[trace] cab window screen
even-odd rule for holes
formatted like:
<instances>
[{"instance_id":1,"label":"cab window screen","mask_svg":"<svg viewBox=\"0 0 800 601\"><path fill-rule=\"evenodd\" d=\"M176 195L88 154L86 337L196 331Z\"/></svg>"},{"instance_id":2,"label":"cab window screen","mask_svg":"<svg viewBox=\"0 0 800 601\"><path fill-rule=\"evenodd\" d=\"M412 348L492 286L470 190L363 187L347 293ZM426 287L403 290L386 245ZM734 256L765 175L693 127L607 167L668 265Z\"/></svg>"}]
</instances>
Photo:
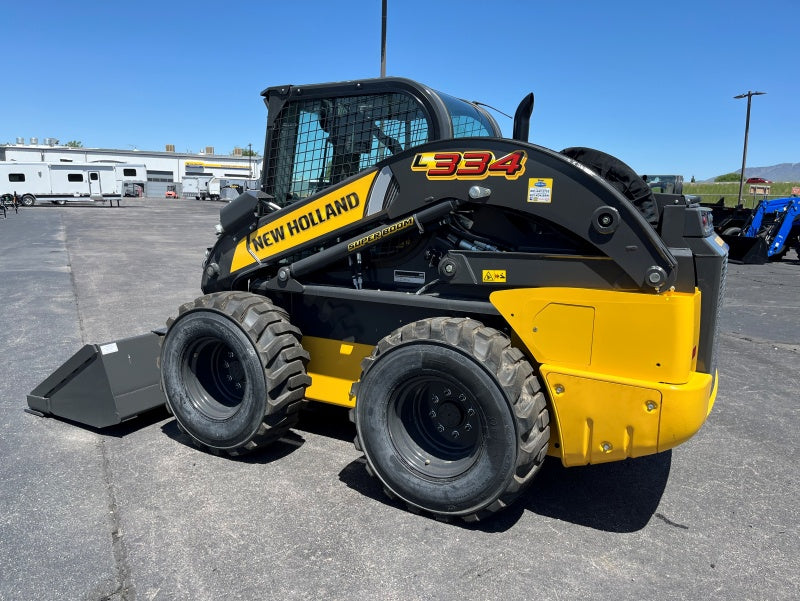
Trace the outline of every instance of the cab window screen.
<instances>
[{"instance_id":1,"label":"cab window screen","mask_svg":"<svg viewBox=\"0 0 800 601\"><path fill-rule=\"evenodd\" d=\"M266 175L266 190L282 205L316 194L401 151L428 141L429 122L423 110L413 98L399 93L389 93L292 102L284 107L275 124L270 146L270 170Z\"/></svg>"}]
</instances>

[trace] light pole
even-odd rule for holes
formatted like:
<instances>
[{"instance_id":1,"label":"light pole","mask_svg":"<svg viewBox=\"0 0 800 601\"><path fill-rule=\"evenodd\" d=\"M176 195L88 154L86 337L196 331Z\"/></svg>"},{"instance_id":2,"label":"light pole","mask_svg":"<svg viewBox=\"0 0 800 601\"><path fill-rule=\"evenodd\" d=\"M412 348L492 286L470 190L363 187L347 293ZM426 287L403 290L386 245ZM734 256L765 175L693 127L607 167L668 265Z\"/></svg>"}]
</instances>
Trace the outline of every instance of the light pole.
<instances>
[{"instance_id":1,"label":"light pole","mask_svg":"<svg viewBox=\"0 0 800 601\"><path fill-rule=\"evenodd\" d=\"M381 78L386 77L386 40L387 18L387 0L382 0L382 22L381 45Z\"/></svg>"},{"instance_id":2,"label":"light pole","mask_svg":"<svg viewBox=\"0 0 800 601\"><path fill-rule=\"evenodd\" d=\"M252 157L252 145L250 142L248 145L249 171L249 179L253 179Z\"/></svg>"},{"instance_id":3,"label":"light pole","mask_svg":"<svg viewBox=\"0 0 800 601\"><path fill-rule=\"evenodd\" d=\"M738 205L741 206L743 202L742 198L743 192L743 187L745 176L745 171L747 151L749 127L751 103L752 96L767 94L764 92L754 91L747 91L749 92L734 96L734 99L739 99L747 97L747 102L746 123L744 141L742 164L738 197Z\"/></svg>"}]
</instances>

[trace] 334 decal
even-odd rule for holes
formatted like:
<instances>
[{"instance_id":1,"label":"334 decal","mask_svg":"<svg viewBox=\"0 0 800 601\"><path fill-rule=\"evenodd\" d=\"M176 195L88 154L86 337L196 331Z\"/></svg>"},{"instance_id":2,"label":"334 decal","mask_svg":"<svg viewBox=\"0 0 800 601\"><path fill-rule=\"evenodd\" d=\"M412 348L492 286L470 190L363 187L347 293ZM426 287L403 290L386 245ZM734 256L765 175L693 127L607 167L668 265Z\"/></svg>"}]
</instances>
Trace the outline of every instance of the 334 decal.
<instances>
[{"instance_id":1,"label":"334 decal","mask_svg":"<svg viewBox=\"0 0 800 601\"><path fill-rule=\"evenodd\" d=\"M524 151L519 150L497 158L491 151L475 151L457 152L453 151L417 153L411 165L411 170L425 172L427 179L448 180L458 179L469 180L481 180L493 176L499 176L511 180L515 180L525 173L525 163L528 157Z\"/></svg>"}]
</instances>

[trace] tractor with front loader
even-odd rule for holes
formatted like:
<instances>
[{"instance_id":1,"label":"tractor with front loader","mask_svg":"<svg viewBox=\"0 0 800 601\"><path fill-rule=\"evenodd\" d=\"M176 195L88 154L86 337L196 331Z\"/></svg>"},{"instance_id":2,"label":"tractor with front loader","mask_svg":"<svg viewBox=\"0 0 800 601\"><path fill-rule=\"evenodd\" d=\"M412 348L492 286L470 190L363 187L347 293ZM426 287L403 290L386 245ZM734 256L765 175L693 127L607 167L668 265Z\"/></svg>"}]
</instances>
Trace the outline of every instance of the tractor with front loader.
<instances>
[{"instance_id":1,"label":"tractor with front loader","mask_svg":"<svg viewBox=\"0 0 800 601\"><path fill-rule=\"evenodd\" d=\"M548 454L571 466L622 460L665 451L691 438L706 420L717 394L717 334L726 273L727 247L714 232L710 212L676 194L656 194L626 164L600 151L575 146L558 152L527 142L534 95L528 95L516 110L512 139L503 138L497 123L480 105L455 98L408 79L387 78L316 85L270 87L263 92L268 118L260 191L248 191L221 209L216 239L204 260L200 297L181 306L164 330L103 345L88 345L28 395L30 410L100 426L110 425L165 402L180 428L199 448L235 456L254 451L286 435L306 403L326 403L350 408L357 434L355 444L387 494L438 517L478 520L508 505L528 486Z\"/></svg>"}]
</instances>

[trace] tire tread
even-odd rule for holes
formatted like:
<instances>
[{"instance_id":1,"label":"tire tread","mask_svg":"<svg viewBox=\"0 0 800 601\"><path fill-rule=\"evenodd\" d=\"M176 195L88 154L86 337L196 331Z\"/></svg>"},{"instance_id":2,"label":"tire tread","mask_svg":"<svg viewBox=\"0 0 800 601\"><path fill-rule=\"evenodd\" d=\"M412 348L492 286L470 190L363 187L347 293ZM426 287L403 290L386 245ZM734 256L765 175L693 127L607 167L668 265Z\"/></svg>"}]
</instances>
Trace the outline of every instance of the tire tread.
<instances>
[{"instance_id":1,"label":"tire tread","mask_svg":"<svg viewBox=\"0 0 800 601\"><path fill-rule=\"evenodd\" d=\"M297 422L299 411L304 401L306 387L312 382L305 370L309 360L309 354L301 345L302 334L299 329L289 323L288 313L277 307L266 297L242 291L228 291L204 295L179 307L177 317L167 320L168 327L186 313L196 310L208 310L223 314L235 322L253 343L265 372L268 394L264 419L254 433L235 448L217 449L198 441L192 436L192 442L197 446L213 453L223 452L231 456L239 456L247 454L272 443L284 436Z\"/></svg>"},{"instance_id":2,"label":"tire tread","mask_svg":"<svg viewBox=\"0 0 800 601\"><path fill-rule=\"evenodd\" d=\"M549 413L545 397L533 367L524 354L513 346L506 335L475 320L467 318L434 317L407 324L380 340L370 356L363 359L361 381L381 356L393 349L404 344L423 341L436 341L446 343L473 357L491 373L510 401L517 428L517 462L514 469L514 476L503 491L478 511L459 517L469 522L480 520L509 505L524 491L540 468L545 458L550 438ZM363 446L357 437L355 443L356 449L361 450ZM353 392L357 397L359 382L353 385ZM351 412L351 420L356 422L356 413L354 408ZM373 469L368 469L371 475L375 475Z\"/></svg>"}]
</instances>

